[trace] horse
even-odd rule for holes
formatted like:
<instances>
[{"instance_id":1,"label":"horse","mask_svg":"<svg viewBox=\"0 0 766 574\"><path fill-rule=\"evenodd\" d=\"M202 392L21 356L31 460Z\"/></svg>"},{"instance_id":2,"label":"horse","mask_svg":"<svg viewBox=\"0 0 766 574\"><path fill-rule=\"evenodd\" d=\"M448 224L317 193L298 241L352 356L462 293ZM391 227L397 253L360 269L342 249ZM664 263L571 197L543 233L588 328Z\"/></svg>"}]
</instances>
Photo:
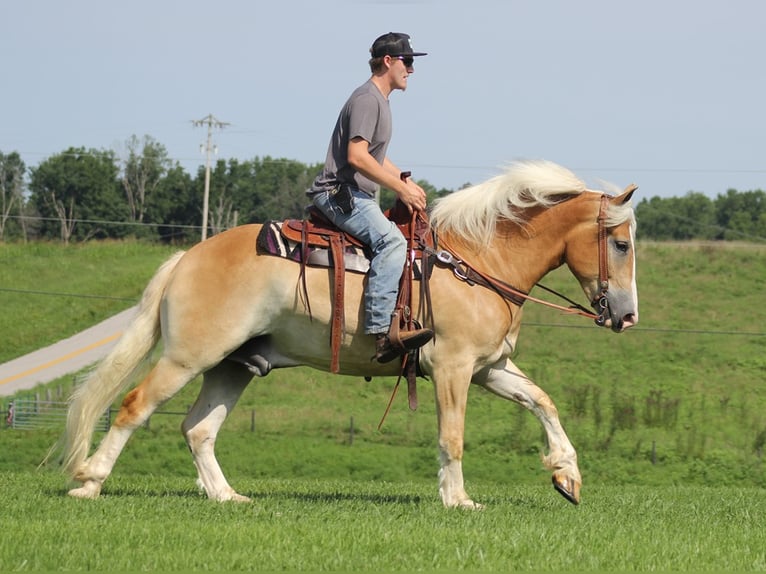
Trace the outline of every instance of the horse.
<instances>
[{"instance_id":1,"label":"horse","mask_svg":"<svg viewBox=\"0 0 766 574\"><path fill-rule=\"evenodd\" d=\"M580 501L581 478L575 450L561 424L555 404L510 360L521 328L523 298L504 295L503 289L524 297L548 271L566 264L594 308L596 323L619 333L638 323L638 302L635 278L635 217L630 200L636 186L613 193L590 190L573 172L548 160L517 162L485 182L453 192L435 202L428 221L438 240L437 264L432 267L429 287L435 337L417 353L419 372L433 383L437 415L439 460L438 489L444 507L481 508L465 491L462 468L465 414L469 385L477 385L500 397L522 405L536 416L547 434L547 454L541 455L556 490L575 505ZM199 375L204 376L199 395L180 426L198 474L197 482L209 498L218 501L250 501L230 486L216 458L214 449L219 429L254 376L266 376L271 369L304 366L327 371L330 361L330 326L332 319L332 269L301 266L291 260L255 252L261 224L246 224L222 232L173 255L160 266L144 290L135 317L114 348L73 392L60 444L62 467L74 487L67 493L73 497L97 498L129 436L161 405ZM362 332L365 274L347 273L345 289L345 328L340 348L340 374L371 377L396 376L401 370L396 362L382 364L371 360L374 338ZM114 422L90 457L95 421L121 394L126 392ZM159 358L136 387L135 380L161 339L164 346ZM487 279L484 283L467 280L467 270ZM413 289L413 301L426 299Z\"/></svg>"}]
</instances>

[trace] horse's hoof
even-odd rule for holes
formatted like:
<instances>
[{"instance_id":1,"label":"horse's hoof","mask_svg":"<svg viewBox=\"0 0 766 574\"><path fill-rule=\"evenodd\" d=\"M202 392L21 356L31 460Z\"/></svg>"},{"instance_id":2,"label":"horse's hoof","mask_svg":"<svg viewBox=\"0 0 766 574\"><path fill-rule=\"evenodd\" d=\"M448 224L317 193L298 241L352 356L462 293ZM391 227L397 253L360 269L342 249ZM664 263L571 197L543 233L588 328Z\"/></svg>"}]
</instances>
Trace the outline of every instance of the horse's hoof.
<instances>
[{"instance_id":1,"label":"horse's hoof","mask_svg":"<svg viewBox=\"0 0 766 574\"><path fill-rule=\"evenodd\" d=\"M456 508L464 510L482 510L485 508L484 505L477 503L470 499L465 499L451 506L452 508Z\"/></svg>"},{"instance_id":2,"label":"horse's hoof","mask_svg":"<svg viewBox=\"0 0 766 574\"><path fill-rule=\"evenodd\" d=\"M241 495L231 488L228 488L218 496L212 497L219 502L227 502L248 503L252 502L251 498Z\"/></svg>"},{"instance_id":3,"label":"horse's hoof","mask_svg":"<svg viewBox=\"0 0 766 574\"><path fill-rule=\"evenodd\" d=\"M72 489L68 491L68 495L76 498L89 499L95 499L99 497L100 493L100 484L94 481L89 481L84 483L81 487Z\"/></svg>"},{"instance_id":4,"label":"horse's hoof","mask_svg":"<svg viewBox=\"0 0 766 574\"><path fill-rule=\"evenodd\" d=\"M574 505L578 505L580 501L580 482L568 477L560 477L555 474L552 477L552 482L555 489L558 492L567 500Z\"/></svg>"}]
</instances>

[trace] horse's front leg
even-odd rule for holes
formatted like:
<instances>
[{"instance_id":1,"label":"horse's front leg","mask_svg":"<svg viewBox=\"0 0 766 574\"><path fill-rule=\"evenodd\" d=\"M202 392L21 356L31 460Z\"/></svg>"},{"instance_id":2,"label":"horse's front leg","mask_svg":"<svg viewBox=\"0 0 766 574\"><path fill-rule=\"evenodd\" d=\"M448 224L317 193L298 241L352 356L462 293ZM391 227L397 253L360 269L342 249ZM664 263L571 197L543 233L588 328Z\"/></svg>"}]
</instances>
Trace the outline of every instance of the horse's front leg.
<instances>
[{"instance_id":1,"label":"horse's front leg","mask_svg":"<svg viewBox=\"0 0 766 574\"><path fill-rule=\"evenodd\" d=\"M504 360L482 371L474 377L473 382L481 385L500 397L511 400L523 406L534 414L542 424L546 432L549 450L548 455L543 457L543 463L548 469L553 471L552 479L554 488L570 502L578 505L580 498L580 489L582 481L577 462L577 455L559 420L557 409L550 397L535 384L509 360Z\"/></svg>"},{"instance_id":2,"label":"horse's front leg","mask_svg":"<svg viewBox=\"0 0 766 574\"><path fill-rule=\"evenodd\" d=\"M439 483L439 491L445 507L457 507L471 509L483 508L471 499L465 491L462 467L464 440L465 413L471 372L447 367L436 370L433 374L438 422L440 460Z\"/></svg>"}]
</instances>

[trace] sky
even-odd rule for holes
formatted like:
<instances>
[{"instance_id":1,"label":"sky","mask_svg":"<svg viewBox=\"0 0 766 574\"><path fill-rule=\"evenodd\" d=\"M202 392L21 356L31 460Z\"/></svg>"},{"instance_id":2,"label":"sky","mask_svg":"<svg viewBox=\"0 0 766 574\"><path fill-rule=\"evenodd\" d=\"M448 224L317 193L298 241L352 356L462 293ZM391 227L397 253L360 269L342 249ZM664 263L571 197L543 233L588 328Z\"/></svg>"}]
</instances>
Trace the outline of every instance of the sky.
<instances>
[{"instance_id":1,"label":"sky","mask_svg":"<svg viewBox=\"0 0 766 574\"><path fill-rule=\"evenodd\" d=\"M495 176L514 160L547 159L571 169L593 189L604 189L603 182L639 185L638 198L683 196L692 190L714 198L732 188L742 191L766 188L764 34L766 1L643 0L630 2L615 0L207 0L18 0L4 2L0 43L3 56L2 93L0 97L0 153L19 152L29 168L70 147L123 150L130 136L151 136L192 175L203 165L207 129L192 123L211 114L227 126L212 132L218 159L288 158L309 164L322 162L338 112L352 90L369 78L368 51L375 37L390 31L410 33L415 50L429 53L418 59L406 91L391 94L394 131L387 155L401 168L439 188L454 189Z\"/></svg>"}]
</instances>

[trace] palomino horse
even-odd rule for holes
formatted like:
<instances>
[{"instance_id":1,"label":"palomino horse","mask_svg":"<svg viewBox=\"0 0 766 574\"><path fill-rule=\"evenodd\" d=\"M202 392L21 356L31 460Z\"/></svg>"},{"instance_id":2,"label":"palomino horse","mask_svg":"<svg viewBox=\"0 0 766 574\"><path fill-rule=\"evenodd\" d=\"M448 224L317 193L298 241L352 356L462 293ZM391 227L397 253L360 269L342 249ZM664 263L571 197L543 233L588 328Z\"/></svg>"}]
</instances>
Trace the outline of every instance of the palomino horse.
<instances>
[{"instance_id":1,"label":"palomino horse","mask_svg":"<svg viewBox=\"0 0 766 574\"><path fill-rule=\"evenodd\" d=\"M437 232L440 260L458 261L458 265L436 265L429 284L436 338L420 350L419 366L435 385L440 456L439 491L445 507L479 508L465 491L462 470L465 410L470 383L482 386L498 396L521 404L535 414L546 431L549 451L543 460L557 490L573 503L579 503L581 480L576 453L562 427L552 400L510 361L521 326L521 300L504 298L497 290L461 279L463 269L472 269L519 292L528 292L545 274L565 263L600 314L598 322L619 333L638 322L634 242L635 219L629 201L635 186L616 196L591 191L569 171L551 162L523 162L483 184L457 191L440 200L432 210L431 224ZM79 486L68 493L74 497L96 498L130 435L162 404L198 375L204 375L200 394L181 426L197 469L200 484L210 499L247 501L228 484L214 454L216 435L253 375L265 376L270 369L304 365L327 371L330 363L330 336L332 272L325 268L307 268L305 280L312 312L309 317L299 279L299 265L287 259L256 253L255 244L261 225L246 225L221 233L164 262L145 290L136 317L116 346L73 394L64 438L64 469ZM340 351L341 374L364 376L391 376L399 373L398 363L380 364L371 360L373 337L362 334L364 274L349 274L346 281L345 330ZM92 456L88 457L97 417L129 386L139 364L148 357L161 337L164 347L161 357L145 378L126 395L114 423Z\"/></svg>"}]
</instances>

